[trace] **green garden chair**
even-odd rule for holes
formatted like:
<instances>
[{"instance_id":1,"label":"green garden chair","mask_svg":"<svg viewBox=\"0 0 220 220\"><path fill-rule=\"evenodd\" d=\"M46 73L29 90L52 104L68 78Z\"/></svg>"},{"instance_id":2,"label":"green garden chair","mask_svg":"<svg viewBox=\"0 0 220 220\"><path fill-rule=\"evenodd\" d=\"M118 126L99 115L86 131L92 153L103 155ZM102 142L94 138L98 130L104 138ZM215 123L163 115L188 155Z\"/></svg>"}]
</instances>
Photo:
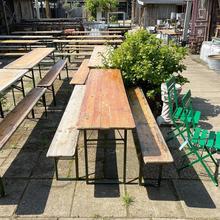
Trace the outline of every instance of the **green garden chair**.
<instances>
[{"instance_id":1,"label":"green garden chair","mask_svg":"<svg viewBox=\"0 0 220 220\"><path fill-rule=\"evenodd\" d=\"M185 155L184 156L194 155L196 156L194 160L186 164L179 169L178 170L179 172L184 169L188 167L191 167L198 162L201 163L208 175L216 186L218 186L218 180L217 182L216 172L213 173L209 167L207 165L205 159L210 158L211 160L214 164L216 169L215 169L217 172L218 168L218 164L216 160L214 159L213 154L217 153L220 149L220 132L209 131L201 128L196 125L191 126L191 123L194 123L194 119L193 121L190 117L185 117L185 121L186 131L187 135L183 144L181 145L179 149L182 150L187 144L189 152ZM189 90L184 96L182 99L183 114L188 115L189 115L189 112L193 117L193 112L191 98L191 91Z\"/></svg>"},{"instance_id":2,"label":"green garden chair","mask_svg":"<svg viewBox=\"0 0 220 220\"><path fill-rule=\"evenodd\" d=\"M186 112L183 111L183 107L182 106L179 102L179 95L175 85L175 77L172 77L171 79L166 82L167 90L168 102L169 108L169 112L171 120L175 128L167 134L169 134L169 137L165 140L168 141L176 137L180 136L185 140L184 132L186 132L185 123L185 119L187 118L191 125L197 125L200 119L201 113L200 111L194 111L190 110Z\"/></svg>"}]
</instances>

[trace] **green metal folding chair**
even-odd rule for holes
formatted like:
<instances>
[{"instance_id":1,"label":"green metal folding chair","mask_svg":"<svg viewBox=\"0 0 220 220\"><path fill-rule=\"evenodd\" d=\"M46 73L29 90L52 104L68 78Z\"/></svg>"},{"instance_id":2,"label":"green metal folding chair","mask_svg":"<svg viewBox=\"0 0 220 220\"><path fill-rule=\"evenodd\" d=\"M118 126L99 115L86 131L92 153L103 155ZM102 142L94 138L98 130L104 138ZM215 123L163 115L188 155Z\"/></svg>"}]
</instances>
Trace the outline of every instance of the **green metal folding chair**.
<instances>
[{"instance_id":1,"label":"green metal folding chair","mask_svg":"<svg viewBox=\"0 0 220 220\"><path fill-rule=\"evenodd\" d=\"M189 152L185 155L183 156L195 155L196 159L186 164L179 169L178 170L179 172L184 169L188 167L191 167L198 162L201 163L208 175L216 186L218 186L218 183L216 175L216 171L218 170L218 166L219 166L216 160L214 159L213 154L217 153L220 149L220 132L209 131L201 128L194 124L192 128L190 124L195 122L190 117L189 115L189 117L185 117L185 122L187 137L186 135L185 142L180 146L180 150L182 150L187 144ZM189 90L184 96L182 100L183 112L187 115L191 114L193 118L193 112L191 98L191 91ZM205 159L210 158L214 164L215 166L215 172L212 172L210 168L207 165Z\"/></svg>"},{"instance_id":2,"label":"green metal folding chair","mask_svg":"<svg viewBox=\"0 0 220 220\"><path fill-rule=\"evenodd\" d=\"M171 120L175 128L167 134L169 134L169 137L165 140L168 141L176 137L180 136L185 140L184 132L186 132L185 123L185 119L187 118L191 125L197 125L200 119L201 113L200 111L194 111L190 110L186 112L183 111L183 107L182 106L179 102L179 96L178 92L176 88L175 77L172 77L171 79L166 82L167 90L168 102L169 108L169 112Z\"/></svg>"}]
</instances>

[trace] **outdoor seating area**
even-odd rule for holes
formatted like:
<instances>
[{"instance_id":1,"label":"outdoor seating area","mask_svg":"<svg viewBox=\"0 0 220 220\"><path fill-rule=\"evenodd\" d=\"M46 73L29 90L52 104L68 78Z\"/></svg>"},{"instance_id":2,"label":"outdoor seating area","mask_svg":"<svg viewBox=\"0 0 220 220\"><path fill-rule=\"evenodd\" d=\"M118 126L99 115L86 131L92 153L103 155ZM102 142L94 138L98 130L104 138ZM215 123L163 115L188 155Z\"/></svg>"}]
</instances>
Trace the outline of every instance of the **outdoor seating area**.
<instances>
[{"instance_id":1,"label":"outdoor seating area","mask_svg":"<svg viewBox=\"0 0 220 220\"><path fill-rule=\"evenodd\" d=\"M153 1L149 0L129 1L112 0L58 1L45 0L39 1L30 1L0 0L0 220L31 219L48 220L93 219L110 219L115 220L130 219L168 220L219 219L220 213L219 165L220 161L220 116L219 33L219 4L217 0L211 2L195 1Z\"/></svg>"}]
</instances>

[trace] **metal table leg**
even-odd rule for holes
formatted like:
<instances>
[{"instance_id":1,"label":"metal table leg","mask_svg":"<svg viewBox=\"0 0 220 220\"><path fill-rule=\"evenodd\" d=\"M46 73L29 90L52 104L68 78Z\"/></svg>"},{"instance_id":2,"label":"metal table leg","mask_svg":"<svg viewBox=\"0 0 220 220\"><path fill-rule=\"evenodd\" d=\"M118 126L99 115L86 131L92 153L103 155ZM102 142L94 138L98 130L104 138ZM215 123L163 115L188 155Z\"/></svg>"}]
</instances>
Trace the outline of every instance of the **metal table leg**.
<instances>
[{"instance_id":1,"label":"metal table leg","mask_svg":"<svg viewBox=\"0 0 220 220\"><path fill-rule=\"evenodd\" d=\"M3 183L2 178L1 176L0 178L0 196L3 197L5 196L5 192Z\"/></svg>"},{"instance_id":2,"label":"metal table leg","mask_svg":"<svg viewBox=\"0 0 220 220\"><path fill-rule=\"evenodd\" d=\"M34 89L36 87L35 80L33 67L31 70L33 83Z\"/></svg>"},{"instance_id":3,"label":"metal table leg","mask_svg":"<svg viewBox=\"0 0 220 220\"><path fill-rule=\"evenodd\" d=\"M87 144L87 132L88 131L84 130L84 144L85 158L85 169L86 181L87 185L89 181L88 178L88 159Z\"/></svg>"},{"instance_id":4,"label":"metal table leg","mask_svg":"<svg viewBox=\"0 0 220 220\"><path fill-rule=\"evenodd\" d=\"M126 168L127 154L127 131L125 128L124 133L124 161L123 172L124 174L123 179L123 183L126 183Z\"/></svg>"}]
</instances>

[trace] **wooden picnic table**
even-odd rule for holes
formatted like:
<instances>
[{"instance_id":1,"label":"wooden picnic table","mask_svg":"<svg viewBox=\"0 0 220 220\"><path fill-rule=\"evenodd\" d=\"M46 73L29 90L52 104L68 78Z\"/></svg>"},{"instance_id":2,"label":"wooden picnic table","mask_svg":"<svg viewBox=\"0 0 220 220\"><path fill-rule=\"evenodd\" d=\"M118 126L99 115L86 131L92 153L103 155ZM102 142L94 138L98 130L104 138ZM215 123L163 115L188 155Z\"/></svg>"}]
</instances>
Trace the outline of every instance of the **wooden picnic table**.
<instances>
[{"instance_id":1,"label":"wooden picnic table","mask_svg":"<svg viewBox=\"0 0 220 220\"><path fill-rule=\"evenodd\" d=\"M127 131L135 128L135 124L128 101L122 78L120 70L116 69L91 69L86 84L86 89L84 98L82 102L79 119L76 127L84 132L85 161L86 165L86 181L88 184L88 164L87 143L90 141L98 141L98 139L91 139L87 137L87 131L90 130L123 130L124 135L121 134L121 139L114 139L117 140L123 141L124 145L124 150L123 181L125 184L126 178L126 168L127 146Z\"/></svg>"},{"instance_id":2,"label":"wooden picnic table","mask_svg":"<svg viewBox=\"0 0 220 220\"><path fill-rule=\"evenodd\" d=\"M37 65L39 65L39 72L41 73L40 67L40 63L43 59L49 55L54 52L55 48L38 48L34 49L28 53L27 53L21 57L12 62L5 66L4 65L4 69L27 69L32 72L33 82L35 88L35 82L33 68ZM53 58L54 60L54 55Z\"/></svg>"},{"instance_id":3,"label":"wooden picnic table","mask_svg":"<svg viewBox=\"0 0 220 220\"><path fill-rule=\"evenodd\" d=\"M51 35L38 35L40 36L36 35L22 35L24 36L16 35L0 35L0 39L20 39L18 40L23 39L41 39L39 40L46 39L51 39L54 37Z\"/></svg>"},{"instance_id":4,"label":"wooden picnic table","mask_svg":"<svg viewBox=\"0 0 220 220\"><path fill-rule=\"evenodd\" d=\"M4 91L16 82L28 72L28 69L0 69L0 92L2 92Z\"/></svg>"},{"instance_id":5,"label":"wooden picnic table","mask_svg":"<svg viewBox=\"0 0 220 220\"><path fill-rule=\"evenodd\" d=\"M63 31L59 30L61 31L57 30L52 30L50 31L17 31L11 32L11 34L15 34L17 35L21 34L24 35L22 34L26 35L35 34L33 35L37 34L35 35L41 35L41 34L45 35L49 34L50 35L55 35L62 34Z\"/></svg>"},{"instance_id":6,"label":"wooden picnic table","mask_svg":"<svg viewBox=\"0 0 220 220\"><path fill-rule=\"evenodd\" d=\"M68 39L91 39L89 38L94 39L121 39L124 37L121 35L72 35L65 37Z\"/></svg>"},{"instance_id":7,"label":"wooden picnic table","mask_svg":"<svg viewBox=\"0 0 220 220\"><path fill-rule=\"evenodd\" d=\"M108 55L108 51L112 49L111 48L110 46L99 45L101 46L95 46L89 61L88 66L90 68L102 68L104 66L103 61L104 57L108 58L107 57Z\"/></svg>"}]
</instances>

